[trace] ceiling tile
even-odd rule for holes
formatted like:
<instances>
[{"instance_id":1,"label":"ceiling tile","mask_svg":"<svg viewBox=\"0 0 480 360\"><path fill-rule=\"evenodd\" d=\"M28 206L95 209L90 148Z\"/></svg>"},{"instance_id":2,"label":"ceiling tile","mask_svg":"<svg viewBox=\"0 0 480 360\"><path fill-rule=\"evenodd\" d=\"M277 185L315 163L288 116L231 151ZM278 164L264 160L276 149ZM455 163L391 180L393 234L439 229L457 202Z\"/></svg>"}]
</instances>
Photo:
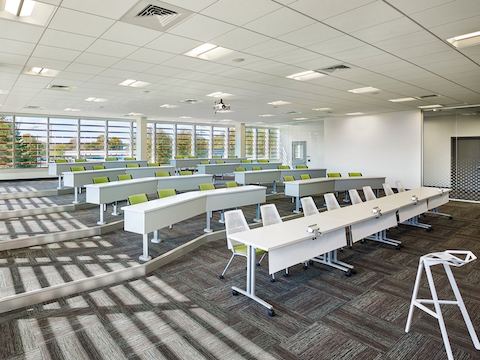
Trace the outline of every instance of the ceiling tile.
<instances>
[{"instance_id":1,"label":"ceiling tile","mask_svg":"<svg viewBox=\"0 0 480 360\"><path fill-rule=\"evenodd\" d=\"M112 68L117 69L132 71L138 72L142 72L154 66L150 63L143 62L132 60L127 59L123 59L112 66ZM148 78L139 79L135 78L135 80L149 81L148 80Z\"/></svg>"},{"instance_id":2,"label":"ceiling tile","mask_svg":"<svg viewBox=\"0 0 480 360\"><path fill-rule=\"evenodd\" d=\"M416 0L389 0L389 3L403 12L409 14L425 10L445 4L457 1L455 0L424 0L420 1Z\"/></svg>"},{"instance_id":3,"label":"ceiling tile","mask_svg":"<svg viewBox=\"0 0 480 360\"><path fill-rule=\"evenodd\" d=\"M289 5L289 6L299 11L315 18L318 20L323 20L357 8L366 5L366 4L375 2L378 0L351 0L347 1L329 0L299 0Z\"/></svg>"},{"instance_id":4,"label":"ceiling tile","mask_svg":"<svg viewBox=\"0 0 480 360\"><path fill-rule=\"evenodd\" d=\"M276 10L278 10L281 6L269 0L244 0L240 1L236 0L219 0L201 12L202 14L230 23L240 26Z\"/></svg>"},{"instance_id":5,"label":"ceiling tile","mask_svg":"<svg viewBox=\"0 0 480 360\"><path fill-rule=\"evenodd\" d=\"M103 67L109 67L120 60L119 58L96 54L85 52L80 55L75 61L78 63Z\"/></svg>"},{"instance_id":6,"label":"ceiling tile","mask_svg":"<svg viewBox=\"0 0 480 360\"><path fill-rule=\"evenodd\" d=\"M316 43L340 37L344 35L343 33L332 28L326 25L319 23L315 23L310 25L283 35L279 36L279 40L280 39L298 46L307 46Z\"/></svg>"},{"instance_id":7,"label":"ceiling tile","mask_svg":"<svg viewBox=\"0 0 480 360\"><path fill-rule=\"evenodd\" d=\"M42 45L38 45L32 55L32 56L36 57L52 59L65 61L70 62L74 60L82 52L78 51L61 48L53 47Z\"/></svg>"},{"instance_id":8,"label":"ceiling tile","mask_svg":"<svg viewBox=\"0 0 480 360\"><path fill-rule=\"evenodd\" d=\"M0 27L1 31L0 34L1 38L13 40L23 41L32 43L36 43L40 37L43 31L43 27L39 26L22 23L16 21L12 21L0 19Z\"/></svg>"},{"instance_id":9,"label":"ceiling tile","mask_svg":"<svg viewBox=\"0 0 480 360\"><path fill-rule=\"evenodd\" d=\"M86 49L95 41L94 37L87 36L75 34L70 33L51 29L47 29L43 35L39 43L45 45L53 46L63 48L82 51Z\"/></svg>"},{"instance_id":10,"label":"ceiling tile","mask_svg":"<svg viewBox=\"0 0 480 360\"><path fill-rule=\"evenodd\" d=\"M215 20L202 15L196 14L168 30L168 33L183 36L205 42L207 42L214 38L234 29L234 26L221 21Z\"/></svg>"},{"instance_id":11,"label":"ceiling tile","mask_svg":"<svg viewBox=\"0 0 480 360\"><path fill-rule=\"evenodd\" d=\"M70 62L68 61L62 61L54 59L44 58L34 57L30 57L26 65L26 67L43 67L51 69L60 70L64 70L68 66Z\"/></svg>"},{"instance_id":12,"label":"ceiling tile","mask_svg":"<svg viewBox=\"0 0 480 360\"><path fill-rule=\"evenodd\" d=\"M159 64L163 62L168 59L172 58L174 56L173 54L145 48L141 48L130 55L127 59L136 60L153 64Z\"/></svg>"},{"instance_id":13,"label":"ceiling tile","mask_svg":"<svg viewBox=\"0 0 480 360\"><path fill-rule=\"evenodd\" d=\"M114 19L117 20L123 16L126 12L138 2L138 0L124 0L120 1L116 0L63 0L61 6L67 8Z\"/></svg>"},{"instance_id":14,"label":"ceiling tile","mask_svg":"<svg viewBox=\"0 0 480 360\"><path fill-rule=\"evenodd\" d=\"M0 52L1 66L2 67L8 64L11 65L21 65L23 66L25 64L29 57L28 55L11 54L9 53Z\"/></svg>"},{"instance_id":15,"label":"ceiling tile","mask_svg":"<svg viewBox=\"0 0 480 360\"><path fill-rule=\"evenodd\" d=\"M121 22L117 22L101 37L108 40L140 46L142 46L150 42L159 36L161 32L146 28L142 27Z\"/></svg>"},{"instance_id":16,"label":"ceiling tile","mask_svg":"<svg viewBox=\"0 0 480 360\"><path fill-rule=\"evenodd\" d=\"M266 41L270 39L265 36L256 33L252 31L240 28L237 28L220 36L212 40L214 44L235 50L241 50Z\"/></svg>"},{"instance_id":17,"label":"ceiling tile","mask_svg":"<svg viewBox=\"0 0 480 360\"><path fill-rule=\"evenodd\" d=\"M251 22L245 25L245 27L273 37L288 33L312 24L314 20L296 12L286 8L282 8L278 10Z\"/></svg>"},{"instance_id":18,"label":"ceiling tile","mask_svg":"<svg viewBox=\"0 0 480 360\"><path fill-rule=\"evenodd\" d=\"M114 22L114 20L63 8L59 8L48 27L52 29L76 33L79 34L91 36L99 36L107 30Z\"/></svg>"},{"instance_id":19,"label":"ceiling tile","mask_svg":"<svg viewBox=\"0 0 480 360\"><path fill-rule=\"evenodd\" d=\"M218 0L163 0L164 2L168 3L193 11L198 12L212 4Z\"/></svg>"},{"instance_id":20,"label":"ceiling tile","mask_svg":"<svg viewBox=\"0 0 480 360\"><path fill-rule=\"evenodd\" d=\"M94 75L99 73L105 70L105 69L106 68L102 67L74 62L74 63L70 64L65 70L77 73L90 74Z\"/></svg>"},{"instance_id":21,"label":"ceiling tile","mask_svg":"<svg viewBox=\"0 0 480 360\"><path fill-rule=\"evenodd\" d=\"M189 39L179 36L165 33L153 41L145 45L145 47L157 50L159 50L176 54L182 54L194 48L202 43L202 42Z\"/></svg>"},{"instance_id":22,"label":"ceiling tile","mask_svg":"<svg viewBox=\"0 0 480 360\"><path fill-rule=\"evenodd\" d=\"M5 39L0 39L0 48L2 52L13 54L22 55L30 55L33 50L35 46L35 44L30 43L21 41L17 41Z\"/></svg>"},{"instance_id":23,"label":"ceiling tile","mask_svg":"<svg viewBox=\"0 0 480 360\"><path fill-rule=\"evenodd\" d=\"M139 48L136 46L110 41L108 40L98 39L88 48L87 52L94 53L104 55L119 57L123 58L129 55Z\"/></svg>"}]
</instances>

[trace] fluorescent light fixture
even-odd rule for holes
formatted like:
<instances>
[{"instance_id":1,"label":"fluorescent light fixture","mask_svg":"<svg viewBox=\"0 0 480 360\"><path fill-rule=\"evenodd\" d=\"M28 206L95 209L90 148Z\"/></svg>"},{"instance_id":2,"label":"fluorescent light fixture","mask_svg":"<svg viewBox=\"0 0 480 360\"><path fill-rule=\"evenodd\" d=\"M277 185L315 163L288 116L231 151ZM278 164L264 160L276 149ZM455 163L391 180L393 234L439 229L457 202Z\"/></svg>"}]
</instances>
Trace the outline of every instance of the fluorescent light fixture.
<instances>
[{"instance_id":1,"label":"fluorescent light fixture","mask_svg":"<svg viewBox=\"0 0 480 360\"><path fill-rule=\"evenodd\" d=\"M302 72L298 73L297 73L287 76L286 77L290 79L298 80L299 81L306 81L326 76L327 75L314 71L310 70Z\"/></svg>"},{"instance_id":2,"label":"fluorescent light fixture","mask_svg":"<svg viewBox=\"0 0 480 360\"><path fill-rule=\"evenodd\" d=\"M276 115L272 114L261 114L257 116L261 117L273 117Z\"/></svg>"},{"instance_id":3,"label":"fluorescent light fixture","mask_svg":"<svg viewBox=\"0 0 480 360\"><path fill-rule=\"evenodd\" d=\"M291 104L290 102L281 100L275 100L277 101L273 101L268 103L269 105L278 106L286 105Z\"/></svg>"},{"instance_id":4,"label":"fluorescent light fixture","mask_svg":"<svg viewBox=\"0 0 480 360\"><path fill-rule=\"evenodd\" d=\"M80 109L72 108L68 108L68 107L63 110L66 111L76 112L80 111Z\"/></svg>"},{"instance_id":5,"label":"fluorescent light fixture","mask_svg":"<svg viewBox=\"0 0 480 360\"><path fill-rule=\"evenodd\" d=\"M220 98L232 96L232 94L218 91L219 92L215 92L205 95L207 96L216 98Z\"/></svg>"},{"instance_id":6,"label":"fluorescent light fixture","mask_svg":"<svg viewBox=\"0 0 480 360\"><path fill-rule=\"evenodd\" d=\"M354 112L350 113L346 113L345 115L350 116L354 116L361 115L365 114L362 112Z\"/></svg>"},{"instance_id":7,"label":"fluorescent light fixture","mask_svg":"<svg viewBox=\"0 0 480 360\"><path fill-rule=\"evenodd\" d=\"M472 46L480 44L480 31L476 31L478 32L474 32L461 35L457 36L447 39L447 41L457 48L463 48Z\"/></svg>"},{"instance_id":8,"label":"fluorescent light fixture","mask_svg":"<svg viewBox=\"0 0 480 360\"><path fill-rule=\"evenodd\" d=\"M358 94L375 93L380 91L381 90L373 87L361 87L363 88L359 88L348 90L348 92Z\"/></svg>"},{"instance_id":9,"label":"fluorescent light fixture","mask_svg":"<svg viewBox=\"0 0 480 360\"><path fill-rule=\"evenodd\" d=\"M128 79L118 84L121 86L126 86L138 88L145 87L151 84L148 82L140 81L132 79Z\"/></svg>"},{"instance_id":10,"label":"fluorescent light fixture","mask_svg":"<svg viewBox=\"0 0 480 360\"><path fill-rule=\"evenodd\" d=\"M161 108L165 108L169 109L176 108L179 106L177 105L168 104L164 104L159 107Z\"/></svg>"},{"instance_id":11,"label":"fluorescent light fixture","mask_svg":"<svg viewBox=\"0 0 480 360\"><path fill-rule=\"evenodd\" d=\"M105 102L108 100L104 98L89 97L85 99L85 101L90 102Z\"/></svg>"},{"instance_id":12,"label":"fluorescent light fixture","mask_svg":"<svg viewBox=\"0 0 480 360\"><path fill-rule=\"evenodd\" d=\"M46 68L42 67L32 67L24 73L31 75L41 76L48 77L54 77L58 75L60 71Z\"/></svg>"},{"instance_id":13,"label":"fluorescent light fixture","mask_svg":"<svg viewBox=\"0 0 480 360\"><path fill-rule=\"evenodd\" d=\"M434 104L432 105L426 105L418 106L418 108L423 109L432 109L444 107L442 105L438 104Z\"/></svg>"},{"instance_id":14,"label":"fluorescent light fixture","mask_svg":"<svg viewBox=\"0 0 480 360\"><path fill-rule=\"evenodd\" d=\"M8 90L4 90L0 89L0 95L5 95L9 93L9 91Z\"/></svg>"},{"instance_id":15,"label":"fluorescent light fixture","mask_svg":"<svg viewBox=\"0 0 480 360\"><path fill-rule=\"evenodd\" d=\"M35 1L31 0L6 0L4 10L9 13L15 16L26 17L31 16L34 8L35 6Z\"/></svg>"},{"instance_id":16,"label":"fluorescent light fixture","mask_svg":"<svg viewBox=\"0 0 480 360\"><path fill-rule=\"evenodd\" d=\"M322 108L314 108L311 110L316 111L330 111L333 109L326 107Z\"/></svg>"},{"instance_id":17,"label":"fluorescent light fixture","mask_svg":"<svg viewBox=\"0 0 480 360\"><path fill-rule=\"evenodd\" d=\"M128 116L140 116L144 115L143 113L131 112L126 115Z\"/></svg>"},{"instance_id":18,"label":"fluorescent light fixture","mask_svg":"<svg viewBox=\"0 0 480 360\"><path fill-rule=\"evenodd\" d=\"M296 117L298 118L293 118L293 120L308 120L308 118L304 117Z\"/></svg>"},{"instance_id":19,"label":"fluorescent light fixture","mask_svg":"<svg viewBox=\"0 0 480 360\"><path fill-rule=\"evenodd\" d=\"M404 97L406 98L402 98L392 99L388 100L388 101L396 103L405 102L414 101L419 100L413 97Z\"/></svg>"},{"instance_id":20,"label":"fluorescent light fixture","mask_svg":"<svg viewBox=\"0 0 480 360\"><path fill-rule=\"evenodd\" d=\"M187 116L180 116L180 119L190 119L193 117Z\"/></svg>"},{"instance_id":21,"label":"fluorescent light fixture","mask_svg":"<svg viewBox=\"0 0 480 360\"><path fill-rule=\"evenodd\" d=\"M215 60L229 54L234 51L232 50L208 43L205 43L183 54L187 56L208 60Z\"/></svg>"},{"instance_id":22,"label":"fluorescent light fixture","mask_svg":"<svg viewBox=\"0 0 480 360\"><path fill-rule=\"evenodd\" d=\"M218 110L215 112L220 113L230 113L234 111L232 110Z\"/></svg>"}]
</instances>

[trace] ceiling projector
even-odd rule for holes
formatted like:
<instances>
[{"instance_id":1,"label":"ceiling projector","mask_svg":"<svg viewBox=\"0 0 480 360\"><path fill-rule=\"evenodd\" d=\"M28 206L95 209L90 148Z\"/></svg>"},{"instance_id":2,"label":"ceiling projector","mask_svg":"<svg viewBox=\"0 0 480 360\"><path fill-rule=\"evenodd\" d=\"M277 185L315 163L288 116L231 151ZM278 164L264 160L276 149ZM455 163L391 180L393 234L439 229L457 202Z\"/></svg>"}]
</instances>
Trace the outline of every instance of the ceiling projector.
<instances>
[{"instance_id":1,"label":"ceiling projector","mask_svg":"<svg viewBox=\"0 0 480 360\"><path fill-rule=\"evenodd\" d=\"M221 113L230 112L230 104L225 104L221 98L218 102L214 102L214 108L215 114L217 113Z\"/></svg>"}]
</instances>

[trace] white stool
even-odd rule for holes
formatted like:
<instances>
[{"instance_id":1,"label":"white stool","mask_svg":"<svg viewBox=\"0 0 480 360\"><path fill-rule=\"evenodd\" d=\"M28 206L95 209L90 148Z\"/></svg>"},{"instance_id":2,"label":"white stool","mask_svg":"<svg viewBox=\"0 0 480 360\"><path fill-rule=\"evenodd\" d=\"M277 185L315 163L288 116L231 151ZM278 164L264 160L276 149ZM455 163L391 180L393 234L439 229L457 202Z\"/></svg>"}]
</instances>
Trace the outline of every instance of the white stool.
<instances>
[{"instance_id":1,"label":"white stool","mask_svg":"<svg viewBox=\"0 0 480 360\"><path fill-rule=\"evenodd\" d=\"M433 253L422 256L420 259L409 312L406 325L405 332L409 332L413 315L414 307L417 307L438 320L447 355L449 360L453 360L452 352L441 310L440 305L458 305L462 314L473 343L476 349L480 351L480 343L474 329L452 272L450 266L460 267L473 261L476 260L476 256L470 251L452 250L448 250L443 252ZM430 267L436 265L443 265L445 271L456 299L457 300L439 300L437 294ZM425 270L432 297L432 299L417 299L423 267ZM434 312L422 304L434 304Z\"/></svg>"}]
</instances>

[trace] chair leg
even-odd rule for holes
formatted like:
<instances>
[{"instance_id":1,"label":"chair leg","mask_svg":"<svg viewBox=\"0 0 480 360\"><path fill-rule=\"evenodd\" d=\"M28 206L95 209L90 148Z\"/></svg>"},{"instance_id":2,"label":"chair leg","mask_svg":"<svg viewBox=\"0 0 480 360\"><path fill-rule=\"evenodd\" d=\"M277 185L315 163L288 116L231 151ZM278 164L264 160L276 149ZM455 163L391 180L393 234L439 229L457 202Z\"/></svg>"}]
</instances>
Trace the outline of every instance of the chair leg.
<instances>
[{"instance_id":1,"label":"chair leg","mask_svg":"<svg viewBox=\"0 0 480 360\"><path fill-rule=\"evenodd\" d=\"M222 273L219 277L221 279L223 279L226 272L228 268L233 260L235 256L235 254L232 254L231 258L230 259L227 264Z\"/></svg>"}]
</instances>

